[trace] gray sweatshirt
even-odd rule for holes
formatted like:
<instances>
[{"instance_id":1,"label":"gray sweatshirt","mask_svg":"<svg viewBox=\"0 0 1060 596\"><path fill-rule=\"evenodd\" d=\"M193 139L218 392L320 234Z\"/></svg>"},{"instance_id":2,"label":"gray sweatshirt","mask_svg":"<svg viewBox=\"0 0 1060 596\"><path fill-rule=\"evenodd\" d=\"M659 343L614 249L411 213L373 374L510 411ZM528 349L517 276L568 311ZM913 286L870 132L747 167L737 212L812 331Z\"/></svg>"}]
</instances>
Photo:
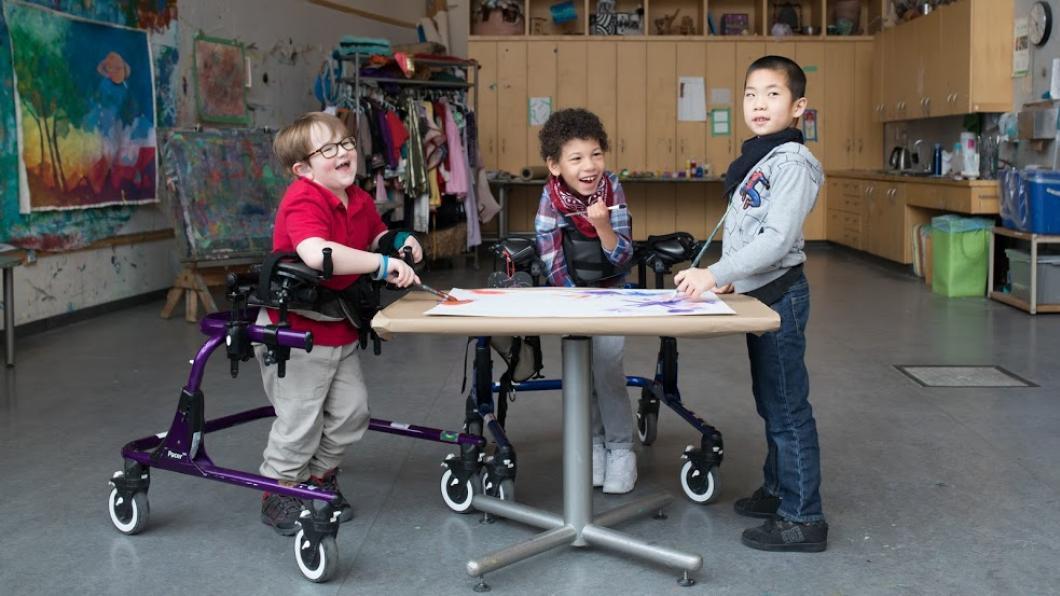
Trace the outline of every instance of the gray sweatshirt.
<instances>
[{"instance_id":1,"label":"gray sweatshirt","mask_svg":"<svg viewBox=\"0 0 1060 596\"><path fill-rule=\"evenodd\" d=\"M743 293L757 289L778 278L791 268L805 261L803 229L804 220L815 205L818 192L824 181L824 174L819 162L804 144L789 142L778 146L755 165L733 193L725 223L722 259L709 267L719 287L733 282L735 292Z\"/></svg>"}]
</instances>

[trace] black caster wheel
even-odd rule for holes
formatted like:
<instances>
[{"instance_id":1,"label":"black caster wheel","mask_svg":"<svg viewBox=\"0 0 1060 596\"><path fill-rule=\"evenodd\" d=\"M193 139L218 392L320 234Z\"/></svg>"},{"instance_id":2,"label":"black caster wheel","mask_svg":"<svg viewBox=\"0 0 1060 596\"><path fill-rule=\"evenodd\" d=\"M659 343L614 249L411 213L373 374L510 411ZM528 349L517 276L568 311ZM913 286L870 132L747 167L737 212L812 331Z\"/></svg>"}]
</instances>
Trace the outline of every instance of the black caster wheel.
<instances>
[{"instance_id":1,"label":"black caster wheel","mask_svg":"<svg viewBox=\"0 0 1060 596\"><path fill-rule=\"evenodd\" d=\"M712 467L704 471L692 461L687 461L682 468L680 473L681 485L684 492L689 499L696 503L705 504L713 502L720 492L719 473L717 467Z\"/></svg>"},{"instance_id":2,"label":"black caster wheel","mask_svg":"<svg viewBox=\"0 0 1060 596\"><path fill-rule=\"evenodd\" d=\"M147 525L149 517L149 504L146 492L135 492L130 499L120 496L117 488L113 488L110 493L108 504L110 518L117 531L127 535L135 535L144 530Z\"/></svg>"},{"instance_id":3,"label":"black caster wheel","mask_svg":"<svg viewBox=\"0 0 1060 596\"><path fill-rule=\"evenodd\" d=\"M498 481L494 480L492 476L488 473L484 473L482 479L482 484L483 494L507 501L512 501L515 497L515 490L514 479L508 478Z\"/></svg>"},{"instance_id":4,"label":"black caster wheel","mask_svg":"<svg viewBox=\"0 0 1060 596\"><path fill-rule=\"evenodd\" d=\"M658 402L650 388L643 388L641 397L638 403L638 409L636 415L636 425L638 438L642 445L649 446L655 441L657 433L658 417Z\"/></svg>"},{"instance_id":5,"label":"black caster wheel","mask_svg":"<svg viewBox=\"0 0 1060 596\"><path fill-rule=\"evenodd\" d=\"M336 540L334 536L326 536L321 539L316 549L312 549L309 541L304 534L304 530L299 530L294 540L295 558L301 573L308 580L315 583L322 583L328 581L334 574L339 562Z\"/></svg>"},{"instance_id":6,"label":"black caster wheel","mask_svg":"<svg viewBox=\"0 0 1060 596\"><path fill-rule=\"evenodd\" d=\"M441 477L440 488L443 500L449 509L457 513L467 513L471 511L471 505L473 496L477 490L476 485L481 486L481 480L475 475L462 482L451 469L447 469Z\"/></svg>"}]
</instances>

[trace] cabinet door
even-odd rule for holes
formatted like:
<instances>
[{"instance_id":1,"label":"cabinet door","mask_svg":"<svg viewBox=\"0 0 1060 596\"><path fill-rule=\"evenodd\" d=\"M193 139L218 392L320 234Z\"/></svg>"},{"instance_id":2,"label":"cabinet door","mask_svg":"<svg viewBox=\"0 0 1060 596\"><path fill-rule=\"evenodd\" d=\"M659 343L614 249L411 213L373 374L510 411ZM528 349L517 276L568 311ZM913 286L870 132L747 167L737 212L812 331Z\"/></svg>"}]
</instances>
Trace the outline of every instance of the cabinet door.
<instances>
[{"instance_id":1,"label":"cabinet door","mask_svg":"<svg viewBox=\"0 0 1060 596\"><path fill-rule=\"evenodd\" d=\"M646 86L645 82L646 62L646 44L617 42L617 135L618 145L616 169L643 170L646 163L645 143L646 139Z\"/></svg>"},{"instance_id":2,"label":"cabinet door","mask_svg":"<svg viewBox=\"0 0 1060 596\"><path fill-rule=\"evenodd\" d=\"M884 89L884 77L886 65L886 50L884 46L884 34L879 34L874 37L872 44L871 90L872 121L881 124L884 120L884 112L886 103Z\"/></svg>"},{"instance_id":3,"label":"cabinet door","mask_svg":"<svg viewBox=\"0 0 1060 596\"><path fill-rule=\"evenodd\" d=\"M517 173L527 165L526 146L528 122L527 69L527 42L499 42L497 58L498 98L498 140L497 167L502 170Z\"/></svg>"},{"instance_id":4,"label":"cabinet door","mask_svg":"<svg viewBox=\"0 0 1060 596\"><path fill-rule=\"evenodd\" d=\"M913 28L910 23L894 28L893 43L894 41L893 56L892 83L894 87L893 102L891 108L892 120L900 120L909 118L909 107L915 92L919 60L916 49L916 39L912 36Z\"/></svg>"},{"instance_id":5,"label":"cabinet door","mask_svg":"<svg viewBox=\"0 0 1060 596\"><path fill-rule=\"evenodd\" d=\"M897 109L899 93L899 81L900 73L897 67L898 62L901 57L897 45L896 28L889 28L878 34L883 54L882 75L882 102L881 115L882 121L887 122L895 120L898 116Z\"/></svg>"},{"instance_id":6,"label":"cabinet door","mask_svg":"<svg viewBox=\"0 0 1060 596\"><path fill-rule=\"evenodd\" d=\"M948 32L942 28L942 11L935 11L919 19L921 23L918 42L922 65L922 77L923 89L916 113L923 117L932 117L948 114L946 97L949 93L946 88L946 78L944 74L944 54L950 50L951 39Z\"/></svg>"},{"instance_id":7,"label":"cabinet door","mask_svg":"<svg viewBox=\"0 0 1060 596\"><path fill-rule=\"evenodd\" d=\"M818 129L824 140L824 153L821 157L824 167L828 170L848 170L853 167L852 160L854 105L853 81L855 74L855 53L848 50L846 43L841 51L829 51L824 58L824 83L823 96L823 111L818 116Z\"/></svg>"},{"instance_id":8,"label":"cabinet door","mask_svg":"<svg viewBox=\"0 0 1060 596\"><path fill-rule=\"evenodd\" d=\"M618 139L617 120L617 101L619 85L617 80L616 61L616 42L601 42L596 41L587 44L587 60L588 68L584 74L587 83L586 98L586 108L596 114L601 120L610 139L610 153L608 157L609 169L617 170Z\"/></svg>"},{"instance_id":9,"label":"cabinet door","mask_svg":"<svg viewBox=\"0 0 1060 596\"><path fill-rule=\"evenodd\" d=\"M468 45L469 58L478 62L480 66L478 73L478 100L476 120L480 153L485 169L497 169L498 121L497 42L470 41Z\"/></svg>"},{"instance_id":10,"label":"cabinet door","mask_svg":"<svg viewBox=\"0 0 1060 596\"><path fill-rule=\"evenodd\" d=\"M646 127L646 155L645 166L652 171L671 171L675 169L676 105L677 92L677 77L675 68L676 52L676 43L672 42L647 43L646 56L647 63L652 66L645 70L645 90L647 110L644 115Z\"/></svg>"},{"instance_id":11,"label":"cabinet door","mask_svg":"<svg viewBox=\"0 0 1060 596\"><path fill-rule=\"evenodd\" d=\"M706 134L706 158L714 175L722 176L730 163L734 160L739 147L735 142L735 120L738 115L738 107L742 101L742 84L737 84L736 69L736 42L712 42L705 44L707 65L706 76L708 119ZM715 135L715 129L710 120L712 110L728 110L729 124L728 133ZM724 100L728 102L714 102L715 99Z\"/></svg>"},{"instance_id":12,"label":"cabinet door","mask_svg":"<svg viewBox=\"0 0 1060 596\"><path fill-rule=\"evenodd\" d=\"M675 157L676 169L683 169L689 160L694 160L701 165L707 159L706 148L707 123L701 122L677 121L676 126L676 153ZM682 92L680 85L680 77L698 77L705 80L706 74L706 49L709 44L698 42L678 42L676 48L676 74L678 78L678 98Z\"/></svg>"},{"instance_id":13,"label":"cabinet door","mask_svg":"<svg viewBox=\"0 0 1060 596\"><path fill-rule=\"evenodd\" d=\"M938 10L941 30L946 32L945 49L939 59L945 83L946 114L963 114L971 111L970 88L971 84L972 6L973 0L965 0L943 6ZM1011 28L1011 19L1008 24L994 23L993 26ZM1005 83L1011 88L1011 82L1005 77ZM1008 56L1011 56L1011 50L1007 48ZM1007 58L1009 66L1012 58Z\"/></svg>"},{"instance_id":14,"label":"cabinet door","mask_svg":"<svg viewBox=\"0 0 1060 596\"><path fill-rule=\"evenodd\" d=\"M557 81L556 94L553 109L558 110L570 108L584 108L587 104L587 75L588 71L586 42L558 42L556 46Z\"/></svg>"},{"instance_id":15,"label":"cabinet door","mask_svg":"<svg viewBox=\"0 0 1060 596\"><path fill-rule=\"evenodd\" d=\"M797 62L804 69L807 81L806 95L808 100L807 109L816 109L818 120L818 133L817 140L806 139L806 145L818 159L822 159L828 149L827 143L821 126L828 115L825 111L827 88L824 73L826 58L826 48L835 47L831 44L822 42L799 42L796 47ZM849 80L846 95L849 96Z\"/></svg>"},{"instance_id":16,"label":"cabinet door","mask_svg":"<svg viewBox=\"0 0 1060 596\"><path fill-rule=\"evenodd\" d=\"M853 82L854 87L852 112L853 124L852 166L856 169L865 170L881 168L883 153L883 128L877 117L878 113L873 107L879 104L875 103L876 83L874 66L878 45L871 41L856 42L855 51Z\"/></svg>"},{"instance_id":17,"label":"cabinet door","mask_svg":"<svg viewBox=\"0 0 1060 596\"><path fill-rule=\"evenodd\" d=\"M528 44L527 59L527 89L528 103L525 109L528 113L529 98L547 98L552 103L553 109L556 104L557 82L557 42L531 41ZM520 168L531 165L545 165L540 155L539 133L544 124L530 125L529 118L526 118L526 142L525 163Z\"/></svg>"},{"instance_id":18,"label":"cabinet door","mask_svg":"<svg viewBox=\"0 0 1060 596\"><path fill-rule=\"evenodd\" d=\"M906 262L904 258L906 233L904 229L906 203L905 196L905 189L903 184L897 184L889 191L882 209L883 213L881 219L885 227L880 237L880 250L877 254L884 258L901 263Z\"/></svg>"},{"instance_id":19,"label":"cabinet door","mask_svg":"<svg viewBox=\"0 0 1060 596\"><path fill-rule=\"evenodd\" d=\"M733 100L735 105L734 116L735 147L737 152L744 141L753 136L751 131L744 122L743 111L743 94L746 71L753 62L765 55L765 42L741 42L736 44L735 86Z\"/></svg>"}]
</instances>

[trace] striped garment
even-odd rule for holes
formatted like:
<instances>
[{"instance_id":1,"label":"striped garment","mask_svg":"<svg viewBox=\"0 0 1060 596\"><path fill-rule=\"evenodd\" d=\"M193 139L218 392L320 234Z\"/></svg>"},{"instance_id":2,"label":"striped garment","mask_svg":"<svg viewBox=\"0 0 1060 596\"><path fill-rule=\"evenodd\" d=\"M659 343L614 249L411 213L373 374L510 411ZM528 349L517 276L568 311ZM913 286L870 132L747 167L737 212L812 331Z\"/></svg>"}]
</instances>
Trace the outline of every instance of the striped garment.
<instances>
[{"instance_id":1,"label":"striped garment","mask_svg":"<svg viewBox=\"0 0 1060 596\"><path fill-rule=\"evenodd\" d=\"M558 287L574 287L575 283L568 274L563 252L562 234L568 223L555 208L550 200L547 184L543 189L535 222L537 251L547 270L549 284ZM631 238L631 221L628 209L616 209L611 212L610 219L612 227L619 240L613 251L603 251L615 268L624 269L633 255L633 246ZM605 172L614 194L614 205L626 205L626 197L617 176L610 172ZM603 285L607 287L615 287L624 284L626 275L622 274L606 281Z\"/></svg>"}]
</instances>

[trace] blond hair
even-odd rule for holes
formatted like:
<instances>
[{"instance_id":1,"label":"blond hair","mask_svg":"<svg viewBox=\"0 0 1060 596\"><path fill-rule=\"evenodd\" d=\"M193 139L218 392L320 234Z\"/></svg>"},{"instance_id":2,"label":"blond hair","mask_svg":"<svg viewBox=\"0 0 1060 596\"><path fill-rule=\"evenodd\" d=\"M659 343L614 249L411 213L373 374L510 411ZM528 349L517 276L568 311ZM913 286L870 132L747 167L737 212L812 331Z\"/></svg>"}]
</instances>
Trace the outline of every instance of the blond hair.
<instances>
[{"instance_id":1,"label":"blond hair","mask_svg":"<svg viewBox=\"0 0 1060 596\"><path fill-rule=\"evenodd\" d=\"M307 154L315 150L312 144L311 132L315 126L324 126L333 135L337 134L341 137L347 136L347 128L339 118L325 112L310 112L303 115L278 132L273 142L273 150L285 168L289 169L299 162L304 160Z\"/></svg>"}]
</instances>

